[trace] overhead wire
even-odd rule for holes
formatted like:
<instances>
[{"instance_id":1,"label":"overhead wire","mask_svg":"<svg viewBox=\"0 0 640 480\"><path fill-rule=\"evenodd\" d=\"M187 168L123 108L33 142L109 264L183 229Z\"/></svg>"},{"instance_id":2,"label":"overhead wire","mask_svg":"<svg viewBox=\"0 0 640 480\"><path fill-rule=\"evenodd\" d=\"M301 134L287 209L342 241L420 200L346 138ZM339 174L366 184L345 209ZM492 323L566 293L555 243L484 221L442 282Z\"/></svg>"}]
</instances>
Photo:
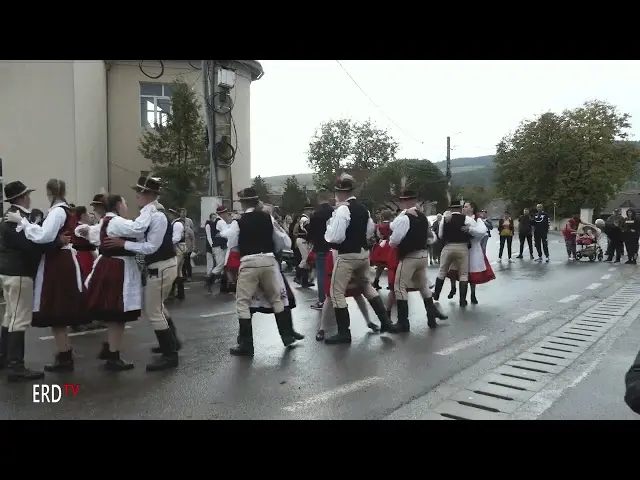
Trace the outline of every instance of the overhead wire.
<instances>
[{"instance_id":1,"label":"overhead wire","mask_svg":"<svg viewBox=\"0 0 640 480\"><path fill-rule=\"evenodd\" d=\"M342 64L339 60L335 60L341 68L346 74L354 84L377 109L396 127L403 133L410 138L415 141L423 145L425 145L423 141L418 139L412 135L407 132L386 113L366 92L358 83Z\"/></svg>"}]
</instances>

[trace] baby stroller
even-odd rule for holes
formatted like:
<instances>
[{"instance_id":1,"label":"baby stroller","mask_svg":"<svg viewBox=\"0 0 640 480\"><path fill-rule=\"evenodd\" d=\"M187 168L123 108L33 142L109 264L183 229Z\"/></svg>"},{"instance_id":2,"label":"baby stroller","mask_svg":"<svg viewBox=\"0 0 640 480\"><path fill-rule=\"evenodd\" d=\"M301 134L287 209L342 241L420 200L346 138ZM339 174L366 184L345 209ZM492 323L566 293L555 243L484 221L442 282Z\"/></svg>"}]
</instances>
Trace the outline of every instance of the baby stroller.
<instances>
[{"instance_id":1,"label":"baby stroller","mask_svg":"<svg viewBox=\"0 0 640 480\"><path fill-rule=\"evenodd\" d=\"M575 260L580 260L583 258L588 258L590 262L594 262L596 258L601 262L604 258L604 252L600 244L602 233L595 225L585 224L586 225L581 225L577 234L576 243L578 248L575 255Z\"/></svg>"}]
</instances>

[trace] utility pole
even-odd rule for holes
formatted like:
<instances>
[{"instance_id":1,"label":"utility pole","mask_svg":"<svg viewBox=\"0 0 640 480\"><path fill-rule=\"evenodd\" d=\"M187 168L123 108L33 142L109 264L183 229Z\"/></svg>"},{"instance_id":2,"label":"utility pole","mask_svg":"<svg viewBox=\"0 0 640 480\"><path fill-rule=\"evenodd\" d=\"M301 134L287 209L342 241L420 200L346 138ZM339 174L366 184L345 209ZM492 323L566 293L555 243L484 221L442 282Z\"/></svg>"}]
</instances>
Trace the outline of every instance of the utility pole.
<instances>
[{"instance_id":1,"label":"utility pole","mask_svg":"<svg viewBox=\"0 0 640 480\"><path fill-rule=\"evenodd\" d=\"M203 90L205 101L205 120L208 134L210 162L209 188L208 192L209 196L218 196L218 171L216 157L216 136L215 113L211 107L212 97L215 90L215 61L211 60L202 60L203 84Z\"/></svg>"},{"instance_id":2,"label":"utility pole","mask_svg":"<svg viewBox=\"0 0 640 480\"><path fill-rule=\"evenodd\" d=\"M447 198L449 202L448 208L452 201L451 192L451 186L452 188L451 179L451 153L450 138L451 137L447 136L447 142L446 165L446 172L447 186L446 190Z\"/></svg>"}]
</instances>

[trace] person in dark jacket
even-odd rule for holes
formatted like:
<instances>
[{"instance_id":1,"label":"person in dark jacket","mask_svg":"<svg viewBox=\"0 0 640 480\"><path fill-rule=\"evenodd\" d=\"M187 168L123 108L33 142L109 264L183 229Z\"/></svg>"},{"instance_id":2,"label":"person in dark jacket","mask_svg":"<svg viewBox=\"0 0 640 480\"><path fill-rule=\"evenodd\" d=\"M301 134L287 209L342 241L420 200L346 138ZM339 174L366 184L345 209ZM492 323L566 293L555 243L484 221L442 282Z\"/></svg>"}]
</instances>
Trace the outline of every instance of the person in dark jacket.
<instances>
[{"instance_id":1,"label":"person in dark jacket","mask_svg":"<svg viewBox=\"0 0 640 480\"><path fill-rule=\"evenodd\" d=\"M621 214L620 209L615 209L612 215L606 220L604 231L608 239L608 243L605 262L609 262L613 261L614 253L616 258L614 263L619 263L623 254L622 224L624 223L624 218Z\"/></svg>"},{"instance_id":2,"label":"person in dark jacket","mask_svg":"<svg viewBox=\"0 0 640 480\"><path fill-rule=\"evenodd\" d=\"M499 256L498 261L501 261L504 248L506 243L507 249L508 261L511 262L512 250L512 244L514 232L514 223L512 218L509 212L505 212L503 216L499 221L498 227L498 231L500 236L500 241Z\"/></svg>"},{"instance_id":3,"label":"person in dark jacket","mask_svg":"<svg viewBox=\"0 0 640 480\"><path fill-rule=\"evenodd\" d=\"M34 280L42 254L50 249L54 249L69 241L69 237L62 237L50 244L35 244L27 239L23 229L17 230L17 223L4 222L0 223L0 278L2 282L3 293L6 304L4 317L0 331L0 368L8 367L8 381L33 380L44 378L44 373L26 368L24 363L25 341L25 334L32 320L34 289ZM5 201L11 203L8 212L16 212L24 218L30 218L30 193L35 190L27 188L21 181L7 183L4 189Z\"/></svg>"},{"instance_id":4,"label":"person in dark jacket","mask_svg":"<svg viewBox=\"0 0 640 480\"><path fill-rule=\"evenodd\" d=\"M640 219L638 219L634 210L628 209L626 212L626 217L622 229L622 236L629 260L624 264L637 264L637 256L639 247L640 229Z\"/></svg>"},{"instance_id":5,"label":"person in dark jacket","mask_svg":"<svg viewBox=\"0 0 640 480\"><path fill-rule=\"evenodd\" d=\"M324 289L324 284L326 261L326 256L329 251L329 246L324 237L328 222L331 218L333 213L333 208L331 204L333 193L327 190L323 190L318 193L318 205L314 212L311 214L309 223L307 227L307 236L310 242L316 255L316 273L318 296L318 302L314 304L310 307L316 310L322 310L327 293Z\"/></svg>"},{"instance_id":6,"label":"person in dark jacket","mask_svg":"<svg viewBox=\"0 0 640 480\"><path fill-rule=\"evenodd\" d=\"M518 220L518 229L520 246L519 247L519 255L515 258L523 259L523 254L525 242L527 243L531 259L534 259L533 251L532 236L532 227L533 219L530 213L529 209L525 208L520 216Z\"/></svg>"},{"instance_id":7,"label":"person in dark jacket","mask_svg":"<svg viewBox=\"0 0 640 480\"><path fill-rule=\"evenodd\" d=\"M537 262L542 262L543 252L546 257L546 263L549 263L548 234L550 226L550 219L548 215L544 210L542 204L538 204L536 207L536 212L533 218L534 234L534 241L538 256Z\"/></svg>"},{"instance_id":8,"label":"person in dark jacket","mask_svg":"<svg viewBox=\"0 0 640 480\"><path fill-rule=\"evenodd\" d=\"M625 382L626 390L624 400L631 410L640 415L640 354L639 352L633 364L625 375Z\"/></svg>"}]
</instances>

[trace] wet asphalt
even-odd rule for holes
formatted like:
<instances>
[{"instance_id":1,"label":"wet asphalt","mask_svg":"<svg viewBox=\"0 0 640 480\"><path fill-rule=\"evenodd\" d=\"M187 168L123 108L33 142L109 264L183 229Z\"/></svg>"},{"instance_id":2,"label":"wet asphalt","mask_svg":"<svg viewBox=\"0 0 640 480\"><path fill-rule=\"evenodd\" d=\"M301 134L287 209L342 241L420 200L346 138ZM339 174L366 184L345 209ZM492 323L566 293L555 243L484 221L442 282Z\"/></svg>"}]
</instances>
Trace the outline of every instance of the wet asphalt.
<instances>
[{"instance_id":1,"label":"wet asphalt","mask_svg":"<svg viewBox=\"0 0 640 480\"><path fill-rule=\"evenodd\" d=\"M77 370L70 374L48 374L43 383L79 385L76 396L63 396L58 403L33 403L33 384L8 384L0 379L0 419L382 419L488 355L501 350L553 316L555 312L579 306L599 290L619 279L622 271L634 267L596 262L567 262L564 244L559 236L550 236L551 263L538 264L528 259L496 262L498 246L495 238L490 240L487 252L498 279L477 289L479 305L460 308L456 298L448 301L449 284L445 285L440 305L450 318L433 331L427 328L424 308L418 293L413 293L410 302L411 334L394 336L369 333L359 312L351 302L353 344L349 346L327 346L314 340L319 313L307 307L318 299L315 290L294 289L299 305L293 312L296 329L307 336L295 349L285 349L281 344L273 317L260 314L254 318L255 358L231 358L228 348L234 345L237 329L234 298L229 295L207 294L200 282L190 283L185 302L168 304L184 344L180 354L180 366L172 371L147 373L143 367L151 357L150 348L156 344L152 330L144 320L132 323L127 331L122 356L136 364L134 370L117 374L106 372L96 358L104 333L99 331L72 336ZM27 361L29 366L39 368L53 358L53 343L48 330L33 329L28 332ZM431 282L438 271L434 265L428 272Z\"/></svg>"}]
</instances>

